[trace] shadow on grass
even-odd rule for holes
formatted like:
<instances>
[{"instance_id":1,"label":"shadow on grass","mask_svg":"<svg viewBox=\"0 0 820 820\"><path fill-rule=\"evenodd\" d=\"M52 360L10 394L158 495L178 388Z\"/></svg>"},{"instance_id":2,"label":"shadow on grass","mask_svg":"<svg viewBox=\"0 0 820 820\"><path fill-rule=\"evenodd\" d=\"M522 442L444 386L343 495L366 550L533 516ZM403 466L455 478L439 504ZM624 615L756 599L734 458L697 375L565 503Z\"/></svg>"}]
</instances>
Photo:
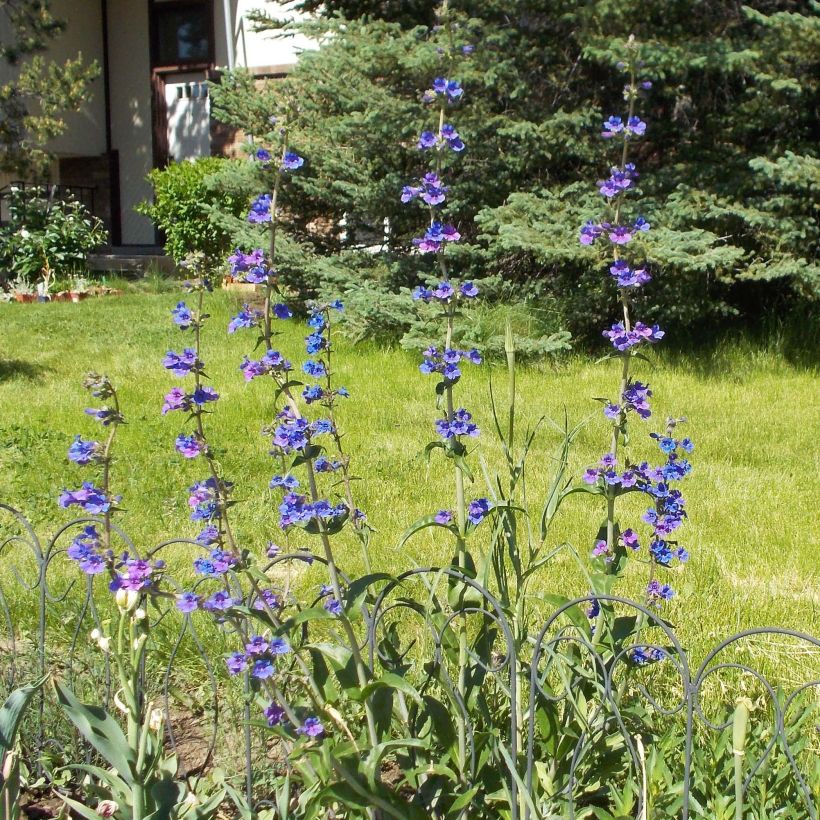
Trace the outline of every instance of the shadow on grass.
<instances>
[{"instance_id":1,"label":"shadow on grass","mask_svg":"<svg viewBox=\"0 0 820 820\"><path fill-rule=\"evenodd\" d=\"M44 375L50 371L50 369L42 365L19 359L0 359L0 382L11 381L16 379L20 379L32 381L41 381Z\"/></svg>"}]
</instances>

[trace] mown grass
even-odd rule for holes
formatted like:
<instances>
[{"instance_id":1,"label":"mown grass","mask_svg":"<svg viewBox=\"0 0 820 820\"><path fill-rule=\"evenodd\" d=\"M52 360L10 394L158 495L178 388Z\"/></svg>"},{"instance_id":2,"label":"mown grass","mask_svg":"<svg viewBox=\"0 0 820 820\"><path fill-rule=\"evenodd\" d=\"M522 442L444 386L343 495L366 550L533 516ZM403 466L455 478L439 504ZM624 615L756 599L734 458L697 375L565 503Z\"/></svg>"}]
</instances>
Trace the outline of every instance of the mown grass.
<instances>
[{"instance_id":1,"label":"mown grass","mask_svg":"<svg viewBox=\"0 0 820 820\"><path fill-rule=\"evenodd\" d=\"M692 557L685 569L669 578L678 594L666 611L685 645L698 657L725 635L751 626L774 625L820 634L820 572L816 486L820 424L815 370L790 363L775 349L738 338L696 355L657 352L658 364L640 366L655 392L653 420L635 427L630 447L635 456L654 456L647 433L661 427L667 415L688 417L686 432L695 440L694 473L685 483L690 519L681 535ZM163 394L177 382L159 364L165 350L185 347L186 337L172 327L168 316L177 294L133 294L75 304L0 305L0 499L24 511L44 536L72 517L55 504L61 488L77 486L90 473L66 462L65 452L74 434L100 435L83 410L89 400L79 383L89 369L107 373L117 383L128 423L119 434L113 485L124 498L120 523L142 550L169 537L194 535L196 527L188 521L185 488L203 476L201 464L185 461L172 450L183 418L159 415ZM438 531L424 530L399 550L400 536L416 518L452 504L452 468L439 457L422 455L436 416L432 380L419 374L416 357L398 350L338 342L336 362L340 380L353 395L339 416L357 476L356 499L377 529L370 550L375 571L448 562L452 546ZM212 321L205 334L207 373L222 396L207 426L228 477L236 482L234 524L242 543L261 551L269 538L281 542L274 495L266 488L275 467L259 429L271 417L273 393L268 383L245 384L237 365L254 344L253 335L224 335L236 299L218 292L211 300ZM571 462L576 475L606 449L607 427L594 397L614 394L617 365L575 357L520 369L517 385L518 422L521 433L542 417L573 422L593 416L576 441ZM477 449L491 471L504 466L493 431L488 384L493 379L499 397L506 395L504 368L492 366L469 371L458 387L459 403L473 410L483 432ZM566 541L588 556L603 510L575 497L566 505L550 537L555 545ZM528 462L528 498L533 515L539 515L559 435L549 424L541 426ZM587 593L583 577L568 553L562 553L540 573L539 590L570 596ZM338 543L340 565L353 577L364 571L357 542L343 534ZM301 359L302 325L280 322L280 347L295 360ZM635 564L618 591L638 596L645 581L645 569ZM487 495L481 470L477 468L472 497ZM489 537L479 529L471 549L479 554ZM623 521L642 510L636 505L624 512Z\"/></svg>"}]
</instances>

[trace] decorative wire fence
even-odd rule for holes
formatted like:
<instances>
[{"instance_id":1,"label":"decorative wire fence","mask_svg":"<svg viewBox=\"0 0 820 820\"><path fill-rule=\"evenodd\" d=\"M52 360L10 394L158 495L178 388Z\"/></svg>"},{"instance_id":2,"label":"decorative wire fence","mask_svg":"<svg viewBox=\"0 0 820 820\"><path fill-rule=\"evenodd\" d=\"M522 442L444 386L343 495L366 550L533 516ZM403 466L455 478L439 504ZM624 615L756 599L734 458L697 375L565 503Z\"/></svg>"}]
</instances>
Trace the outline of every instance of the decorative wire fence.
<instances>
[{"instance_id":1,"label":"decorative wire fence","mask_svg":"<svg viewBox=\"0 0 820 820\"><path fill-rule=\"evenodd\" d=\"M471 770L477 770L479 756L492 755L503 787L511 795L509 817L588 817L597 797L617 787L632 808L620 816L653 817L651 806L661 804L669 817L717 816L715 799L737 788L754 817L817 817L820 790L820 638L788 629L764 628L739 632L718 643L695 667L670 624L641 603L613 595L583 596L548 611L533 610L523 641L498 599L481 584L452 568L425 567L393 577L378 575L362 608L360 646L372 669L412 674L417 690L435 697L466 722ZM25 517L2 503L0 537L0 675L7 691L48 673L67 682L81 699L117 711L117 698L108 658L87 639L92 629L102 627L115 610L104 577L82 575L66 554L67 533L90 522L87 518L66 524L45 544ZM200 779L216 766L239 773L250 805L266 806L266 782L286 764L282 749L261 730L253 709L249 677L242 684L226 675L224 661L233 637L197 613L181 614L170 599L151 613L154 648L142 672L142 697L165 711L166 744L178 754L183 775ZM69 786L54 777L62 764L92 760L92 753L64 720L48 691L43 689L22 730L22 749L31 769L57 790ZM481 702L465 703L456 684L459 672L447 650L459 629L490 636L481 652L471 648L472 668L481 670ZM264 572L282 591L322 581L324 563L308 552L272 558ZM636 631L641 637L614 652L598 641L587 614L592 607L610 612L617 629ZM202 547L182 538L157 545L145 557L164 558L178 573ZM741 750L733 733L736 704L741 696L752 706L749 731ZM406 715L410 731L424 732L410 703ZM112 528L130 555L140 553L124 532ZM776 812L767 807L776 786L782 804Z\"/></svg>"}]
</instances>

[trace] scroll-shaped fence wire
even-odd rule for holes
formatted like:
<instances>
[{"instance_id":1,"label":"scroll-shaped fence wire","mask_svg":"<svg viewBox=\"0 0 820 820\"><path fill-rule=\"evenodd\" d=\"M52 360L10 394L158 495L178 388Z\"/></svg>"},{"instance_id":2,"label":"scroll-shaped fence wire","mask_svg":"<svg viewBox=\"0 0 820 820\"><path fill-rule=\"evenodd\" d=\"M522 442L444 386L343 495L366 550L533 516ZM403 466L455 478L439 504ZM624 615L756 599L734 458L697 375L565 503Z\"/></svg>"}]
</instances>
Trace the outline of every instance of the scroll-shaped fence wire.
<instances>
[{"instance_id":1,"label":"scroll-shaped fence wire","mask_svg":"<svg viewBox=\"0 0 820 820\"><path fill-rule=\"evenodd\" d=\"M436 768L429 756L451 744L451 764L467 783L481 782L511 818L588 817L602 806L615 806L621 816L718 816L728 795L739 795L754 817L817 818L820 750L820 638L776 627L748 630L724 639L695 667L671 625L652 609L617 595L591 595L565 602L527 635L488 589L452 568L428 568L375 577L362 599L361 648L373 674L408 679L424 708L399 687L391 693L407 736L433 738L425 748L409 747L393 774L417 792L422 805L436 786L435 775L413 775ZM66 525L44 546L23 514L0 503L5 534L0 540L0 677L7 692L48 672L67 681L81 699L118 710L108 658L87 637L113 615L114 605L103 576L82 577L64 551L69 533L94 520L81 518ZM141 670L143 698L165 712L166 744L179 755L182 773L197 779L217 764L227 771L242 771L247 800L266 806L266 781L281 755L254 726L248 677L243 687L227 676L223 659L234 637L197 613L180 614L171 595L151 612L153 643L149 664ZM47 690L42 691L21 732L24 757L47 780L60 764L90 760L92 755L63 718ZM276 556L263 569L285 593L308 572L323 574L323 560L306 553ZM188 539L174 539L145 552L148 557L166 559L170 589L184 589L174 578L204 547ZM751 706L750 729L742 750L732 732L739 697ZM114 527L114 536L131 555L139 553L124 533ZM357 586L343 575L348 590Z\"/></svg>"}]
</instances>

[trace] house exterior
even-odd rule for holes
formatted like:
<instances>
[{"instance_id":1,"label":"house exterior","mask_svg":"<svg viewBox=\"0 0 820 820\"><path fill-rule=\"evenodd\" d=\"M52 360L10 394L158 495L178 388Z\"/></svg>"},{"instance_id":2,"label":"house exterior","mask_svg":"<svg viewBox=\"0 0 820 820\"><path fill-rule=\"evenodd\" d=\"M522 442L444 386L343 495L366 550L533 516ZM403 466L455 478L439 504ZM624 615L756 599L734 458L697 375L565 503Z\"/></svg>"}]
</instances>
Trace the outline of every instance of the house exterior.
<instances>
[{"instance_id":1,"label":"house exterior","mask_svg":"<svg viewBox=\"0 0 820 820\"><path fill-rule=\"evenodd\" d=\"M65 33L54 41L47 56L59 60L81 53L86 61L97 60L102 73L89 87L89 99L81 112L67 116L68 128L51 146L56 156L51 181L85 191L82 198L107 225L113 247L155 246L156 236L150 220L134 211L134 207L152 195L145 175L153 168L195 157L230 152L234 136L211 119L208 83L220 69L244 66L260 77L282 76L295 64L299 52L311 44L303 38L280 38L252 31L246 15L253 8L266 7L270 14L292 17L286 8L259 0L53 0L53 10L67 24ZM0 187L12 180L0 180Z\"/></svg>"}]
</instances>

